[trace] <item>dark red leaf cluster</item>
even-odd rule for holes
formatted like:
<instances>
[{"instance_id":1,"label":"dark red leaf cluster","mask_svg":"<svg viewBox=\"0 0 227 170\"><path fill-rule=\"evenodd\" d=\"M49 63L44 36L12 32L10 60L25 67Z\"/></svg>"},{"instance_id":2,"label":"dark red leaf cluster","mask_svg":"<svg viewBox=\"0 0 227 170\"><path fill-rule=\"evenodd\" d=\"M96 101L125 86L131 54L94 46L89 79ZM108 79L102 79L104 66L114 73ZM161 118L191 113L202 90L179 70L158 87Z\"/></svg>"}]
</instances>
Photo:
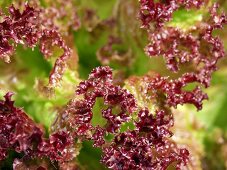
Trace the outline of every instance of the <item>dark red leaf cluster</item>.
<instances>
[{"instance_id":1,"label":"dark red leaf cluster","mask_svg":"<svg viewBox=\"0 0 227 170\"><path fill-rule=\"evenodd\" d=\"M193 104L198 110L202 109L202 101L208 98L207 94L203 93L202 89L198 86L196 86L193 90L187 89L187 85L196 81L196 77L195 75L186 73L181 77L175 80L172 80L168 77L163 77L156 73L150 72L145 75L141 77L137 76L133 76L128 79L127 84L133 88L137 89L136 93L140 95L145 99L148 104L151 103L157 106L157 108L166 109L168 110L172 107L176 108L178 106L176 105ZM143 104L146 105L146 103Z\"/></svg>"},{"instance_id":2,"label":"dark red leaf cluster","mask_svg":"<svg viewBox=\"0 0 227 170\"><path fill-rule=\"evenodd\" d=\"M73 152L74 150L72 149L73 139L68 132L62 130L54 133L50 135L49 139L45 139L42 129L35 124L26 114L23 110L14 106L14 101L11 101L12 93L7 93L5 96L5 100L0 100L0 135L1 139L0 146L1 155L0 156L0 160L6 159L8 151L13 150L19 153L23 153L26 156L32 158L39 157L39 158L43 157L47 157L52 160L65 161L72 159Z\"/></svg>"},{"instance_id":3,"label":"dark red leaf cluster","mask_svg":"<svg viewBox=\"0 0 227 170\"><path fill-rule=\"evenodd\" d=\"M76 99L71 101L61 115L60 119L55 123L58 129L65 128L72 132L75 137L81 140L94 140L94 147L101 147L103 150L102 162L109 168L118 170L131 168L136 169L165 169L169 166L175 166L178 168L187 163L189 152L185 149L179 149L174 142L169 139L172 135L169 129L173 126L173 118L171 113L167 110L157 110L155 114L151 114L147 109L141 109L135 119L129 114L136 110L135 98L125 90L113 84L112 75L112 70L108 67L98 67L92 71L87 80L80 83L77 89L77 95L83 95L81 100ZM91 121L94 114L92 110L96 101L96 99L102 97L104 102L104 109L100 110L107 123L104 127L92 125ZM119 129L125 122L134 124L135 128L134 130L127 130L124 132L119 131ZM111 133L115 135L113 141L107 141L104 137ZM161 88L160 81L154 81L152 87L157 89Z\"/></svg>"},{"instance_id":4,"label":"dark red leaf cluster","mask_svg":"<svg viewBox=\"0 0 227 170\"><path fill-rule=\"evenodd\" d=\"M188 62L192 60L196 57L201 58L198 56L199 52L199 42L190 34L185 33L185 34L179 30L179 29L170 27L169 29L164 28L158 29L154 32L149 33L149 40L151 43L145 48L145 52L150 56L161 56L165 57L166 64L168 69L175 72L179 70L179 65ZM185 48L184 50L180 50L180 48Z\"/></svg>"},{"instance_id":5,"label":"dark red leaf cluster","mask_svg":"<svg viewBox=\"0 0 227 170\"><path fill-rule=\"evenodd\" d=\"M197 83L203 85L206 89L210 84L211 74L218 69L216 65L219 59L225 57L223 44L219 38L213 35L216 29L221 29L227 22L227 18L225 14L218 14L218 5L214 4L210 9L210 17L207 19L202 21L193 27L186 31L181 30L176 27L170 27L163 24L171 19L172 13L180 7L184 7L187 9L196 7L197 8L208 3L204 1L175 1L155 2L151 0L145 0L141 2L141 20L143 25L148 31L148 35L149 43L145 49L146 54L151 57L156 56L163 56L166 62L167 68L173 72L177 72L181 69L179 67L188 63L193 65L193 70L184 74L176 80L172 80L167 83L163 87L168 99L168 103L174 106L185 103L192 103L200 110L202 105L202 100L207 99L207 95L202 92L201 88L197 86L190 92L186 92L182 91L183 88L192 83ZM157 24L155 28L149 27L153 24ZM144 12L145 8L147 10L145 15Z\"/></svg>"},{"instance_id":6,"label":"dark red leaf cluster","mask_svg":"<svg viewBox=\"0 0 227 170\"><path fill-rule=\"evenodd\" d=\"M28 3L34 3L31 5L35 6L39 6L39 7L41 10L41 15L44 25L50 29L54 29L62 33L62 34L67 36L71 30L77 30L80 28L81 24L79 17L77 13L77 9L74 1L70 0L57 0L53 2L52 1L48 1L45 8L43 7L41 7L40 2L34 1L36 0L32 0Z\"/></svg>"},{"instance_id":7,"label":"dark red leaf cluster","mask_svg":"<svg viewBox=\"0 0 227 170\"><path fill-rule=\"evenodd\" d=\"M207 24L205 25L199 25L193 29L191 33L184 32L176 28L169 27L165 28L161 28L154 31L149 34L149 39L150 43L148 45L145 49L146 53L150 56L164 56L168 69L175 72L179 70L180 65L191 62L196 66L195 70L198 79L202 79L199 82L207 86L209 85L209 79L211 73L216 70L216 66L217 62L220 58L224 57L224 48L222 43L220 39L212 36L214 29L222 28L222 24L226 23L226 18L224 15L218 16L213 10L211 13L216 23L212 25ZM214 11L215 7L212 8Z\"/></svg>"},{"instance_id":8,"label":"dark red leaf cluster","mask_svg":"<svg viewBox=\"0 0 227 170\"><path fill-rule=\"evenodd\" d=\"M35 170L47 170L48 168L51 169L53 169L48 167L52 167L48 164L49 163L45 161L40 159L39 162L40 163L36 163L32 160L27 160L15 159L13 163L13 169L16 170L34 169Z\"/></svg>"},{"instance_id":9,"label":"dark red leaf cluster","mask_svg":"<svg viewBox=\"0 0 227 170\"><path fill-rule=\"evenodd\" d=\"M63 54L56 60L54 68L50 75L50 80L49 84L54 87L60 81L66 66L66 60L70 57L71 51L67 46L59 33L54 29L49 29L47 23L43 22L43 20L40 9L35 9L26 4L25 3L25 8L22 13L12 5L9 9L9 16L3 16L3 20L0 24L0 58L5 60L9 63L9 56L13 54L15 47L19 44L32 48L40 44L40 51L47 57L51 55L52 47L57 46L63 50Z\"/></svg>"},{"instance_id":10,"label":"dark red leaf cluster","mask_svg":"<svg viewBox=\"0 0 227 170\"><path fill-rule=\"evenodd\" d=\"M80 101L76 100L71 102L67 107L62 115L65 119L61 122L69 122L69 126L73 129L75 136L83 140L86 139L93 140L95 146L100 146L105 143L104 138L107 133L116 133L119 129L122 123L126 122L130 120L131 114L136 109L136 105L134 97L128 91L123 89L119 86L113 84L112 74L112 70L108 67L98 67L93 70L89 76L88 80L81 82L78 87L76 91L77 95L82 95L83 97ZM97 126L93 126L91 122L93 115L93 109L98 98L102 98L104 107L100 111L102 117L107 121L104 127Z\"/></svg>"},{"instance_id":11,"label":"dark red leaf cluster","mask_svg":"<svg viewBox=\"0 0 227 170\"><path fill-rule=\"evenodd\" d=\"M122 114L123 114L128 111L130 114L134 111L136 106L135 103L134 97L128 91L123 89L119 86L115 86L113 83L112 73L112 69L110 67L107 66L103 67L98 67L91 71L88 80L81 82L78 87L77 92L76 90L77 95L83 95L85 100L90 102L90 104L94 103L96 98L99 97L103 97L104 101L104 104L108 105L110 109L111 108L117 105L119 105Z\"/></svg>"},{"instance_id":12,"label":"dark red leaf cluster","mask_svg":"<svg viewBox=\"0 0 227 170\"><path fill-rule=\"evenodd\" d=\"M7 151L11 149L17 152L22 153L31 158L42 157L47 157L52 160L63 161L71 160L76 156L75 147L72 146L74 139L78 139L79 141L90 140L94 141L94 146L103 148L102 162L109 168L118 170L119 169L165 169L170 166L174 166L178 169L187 163L189 154L187 150L178 148L174 142L170 140L172 133L170 129L173 125L173 118L172 114L169 110L160 108L153 114L149 113L148 109L141 109L135 117L130 114L137 111L136 101L131 93L119 86L113 84L112 71L108 66L104 67L98 67L92 71L87 80L80 83L77 89L77 99L71 100L56 121L54 126L55 132L50 135L49 139L43 138L43 132L21 109L14 107L10 92L5 96L5 100L0 101L0 134L2 139L0 144L1 154L1 160L7 156ZM102 116L106 121L105 126L94 126L91 121L94 115L93 110L98 98L103 98L103 107L100 111ZM165 89L168 84L164 79L156 79L150 82L149 88L156 90ZM136 127L132 130L120 131L121 125L126 123L132 124ZM114 140L108 141L104 138L109 134L114 134ZM176 93L173 89L172 93Z\"/></svg>"},{"instance_id":13,"label":"dark red leaf cluster","mask_svg":"<svg viewBox=\"0 0 227 170\"><path fill-rule=\"evenodd\" d=\"M137 109L137 105L136 100L133 95L126 90L119 86L114 84L111 67L98 67L92 70L87 80L81 82L77 88L76 93L76 98L71 100L59 115L53 127L54 130L48 139L44 138L44 134L41 128L36 125L25 113L22 109L14 107L14 103L11 99L12 93L5 94L5 100L0 100L0 160L5 159L9 150L14 150L31 158L40 157L47 157L52 160L61 161L73 160L75 154L74 139L78 139L79 142L86 140L92 140L95 147L101 147L103 150L102 162L109 168L118 170L135 169L158 169L163 170L173 166L180 170L182 165L186 165L189 157L189 152L185 149L178 148L174 142L170 140L172 133L169 129L174 125L173 116L170 109L180 104L190 103L196 106L198 110L202 108L202 101L208 97L202 91L198 85L192 90L185 90L188 84L197 82L208 88L211 77L211 73L217 69L216 66L217 61L224 56L223 46L220 40L212 35L214 30L221 28L227 20L224 14L218 15L216 3L211 9L210 12L211 17L205 22L199 24L193 29L191 33L182 31L176 28L170 27L165 27L164 23L169 21L174 11L182 7L187 9L192 8L198 8L205 3L201 0L170 0L155 2L152 0L140 0L141 4L141 10L140 14L143 26L148 29L148 33L150 42L146 49L147 55L152 56L162 55L166 60L168 68L173 71L178 71L181 65L185 63L192 62L195 66L195 71L190 73L183 74L180 78L173 80L157 75L153 77L146 76L142 81L146 84L146 89L140 88L142 93L146 92L145 96L150 99L154 98L160 105L154 113L149 113L148 108L144 107ZM39 11L27 5L22 13L13 6L9 8L10 15L3 18L3 22L0 23L0 57L2 58L11 54L17 44L23 44L29 47L33 47L39 44L41 52L47 57L51 56L53 47L58 46L63 50L63 54L57 59L50 77L50 85L55 86L61 78L66 66L65 62L70 55L70 50L65 44L59 33L54 29L47 29L53 26L42 24L42 18ZM106 122L104 126L92 124L92 119L94 115L94 106L101 97L103 102L100 111L100 115ZM112 39L107 46L102 49L105 54L112 50L112 45L120 43L117 39ZM135 129L121 131L121 127L127 123L133 125ZM104 138L109 134L113 134L115 139L108 141ZM156 25L153 31L152 24ZM137 115L132 114L138 111Z\"/></svg>"},{"instance_id":14,"label":"dark red leaf cluster","mask_svg":"<svg viewBox=\"0 0 227 170\"><path fill-rule=\"evenodd\" d=\"M171 142L168 138L172 136L172 134L169 130L170 127L173 126L173 117L169 114L162 110L156 112L155 116L146 109L139 111L138 117L138 121L135 121L135 130L122 133L116 136L110 146L104 148L104 153L102 158L102 162L109 168L116 170L137 169L151 169L155 170L158 169L163 170L167 168L175 163L176 169L180 169L181 166L186 164L188 160L189 152L185 149L179 149L175 146L174 142Z\"/></svg>"},{"instance_id":15,"label":"dark red leaf cluster","mask_svg":"<svg viewBox=\"0 0 227 170\"><path fill-rule=\"evenodd\" d=\"M8 55L12 54L15 45L10 43L10 40L12 40L17 44L25 44L30 47L34 47L34 46L38 41L40 36L40 24L38 19L37 21L37 16L39 15L39 11L35 10L32 8L28 6L26 6L24 12L20 13L19 9L15 9L14 6L10 6L12 7L9 7L9 12L10 16L5 16L3 20L0 24L1 35L0 40L0 45L1 49L0 54L1 58L6 55Z\"/></svg>"},{"instance_id":16,"label":"dark red leaf cluster","mask_svg":"<svg viewBox=\"0 0 227 170\"><path fill-rule=\"evenodd\" d=\"M161 92L165 97L166 103L170 107L177 107L177 105L189 104L193 104L198 110L202 110L202 101L208 98L207 94L203 93L200 87L196 86L192 91L188 90L185 90L184 87L188 85L190 83L197 81L196 77L192 74L187 74L187 73L183 75L183 76L176 80L170 80L166 77L162 77L158 75L156 77L152 78L150 82L148 82L148 90L152 90L152 94L156 94ZM160 96L156 95L156 98ZM155 99L159 101L159 98Z\"/></svg>"},{"instance_id":17,"label":"dark red leaf cluster","mask_svg":"<svg viewBox=\"0 0 227 170\"><path fill-rule=\"evenodd\" d=\"M56 59L55 64L50 74L49 79L49 84L54 87L57 86L63 75L66 68L66 62L68 58L69 58L71 54L71 50L70 49L65 43L61 36L57 31L53 30L45 30L44 29L43 34L40 40L40 51L47 57L52 55L51 48L51 47L56 46L60 47L63 51L64 51L62 55Z\"/></svg>"},{"instance_id":18,"label":"dark red leaf cluster","mask_svg":"<svg viewBox=\"0 0 227 170\"><path fill-rule=\"evenodd\" d=\"M161 27L165 24L164 23L169 21L172 19L172 15L174 11L175 11L181 7L184 7L188 9L191 8L198 8L202 5L204 4L204 0L167 0L163 1L159 0L157 2L154 0L140 0L141 7L140 10L140 18L142 22L142 27L146 28L150 28L153 24L156 27Z\"/></svg>"}]
</instances>

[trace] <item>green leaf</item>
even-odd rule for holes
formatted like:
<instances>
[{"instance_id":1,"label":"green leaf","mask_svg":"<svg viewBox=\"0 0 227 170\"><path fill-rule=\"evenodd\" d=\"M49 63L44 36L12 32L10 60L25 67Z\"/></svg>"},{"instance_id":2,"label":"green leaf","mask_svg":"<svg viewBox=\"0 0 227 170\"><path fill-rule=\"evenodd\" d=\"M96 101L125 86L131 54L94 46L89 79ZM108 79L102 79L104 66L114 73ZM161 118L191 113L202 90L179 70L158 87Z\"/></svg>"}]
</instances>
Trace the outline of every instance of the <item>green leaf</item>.
<instances>
[{"instance_id":1,"label":"green leaf","mask_svg":"<svg viewBox=\"0 0 227 170\"><path fill-rule=\"evenodd\" d=\"M83 142L83 144L82 148L78 157L78 159L82 168L89 170L103 170L107 169L100 163L101 155L101 149L96 148L92 147L92 142Z\"/></svg>"}]
</instances>

